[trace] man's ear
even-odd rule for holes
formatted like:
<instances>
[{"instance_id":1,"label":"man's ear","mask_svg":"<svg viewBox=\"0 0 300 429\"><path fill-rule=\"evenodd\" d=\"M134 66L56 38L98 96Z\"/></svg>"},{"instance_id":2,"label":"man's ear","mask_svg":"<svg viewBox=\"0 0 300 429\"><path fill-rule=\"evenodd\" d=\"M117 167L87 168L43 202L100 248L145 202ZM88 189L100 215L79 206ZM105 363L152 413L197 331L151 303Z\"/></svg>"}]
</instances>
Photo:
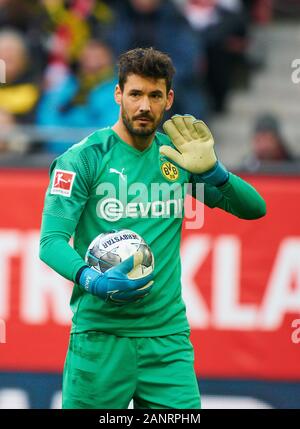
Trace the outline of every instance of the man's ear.
<instances>
[{"instance_id":1,"label":"man's ear","mask_svg":"<svg viewBox=\"0 0 300 429\"><path fill-rule=\"evenodd\" d=\"M115 100L118 105L121 105L122 97L122 92L120 86L117 84L115 88L114 96Z\"/></svg>"},{"instance_id":2,"label":"man's ear","mask_svg":"<svg viewBox=\"0 0 300 429\"><path fill-rule=\"evenodd\" d=\"M174 100L174 91L172 90L170 90L167 96L167 102L165 111L170 110L171 106L172 107Z\"/></svg>"}]
</instances>

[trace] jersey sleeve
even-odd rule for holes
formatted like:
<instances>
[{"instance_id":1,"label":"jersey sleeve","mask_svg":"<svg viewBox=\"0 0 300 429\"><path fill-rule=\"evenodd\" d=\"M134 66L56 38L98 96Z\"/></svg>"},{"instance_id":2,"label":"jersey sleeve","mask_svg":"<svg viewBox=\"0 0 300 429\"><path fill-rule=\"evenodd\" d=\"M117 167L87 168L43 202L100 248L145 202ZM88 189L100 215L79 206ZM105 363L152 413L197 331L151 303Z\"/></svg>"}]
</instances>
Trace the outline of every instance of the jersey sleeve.
<instances>
[{"instance_id":1,"label":"jersey sleeve","mask_svg":"<svg viewBox=\"0 0 300 429\"><path fill-rule=\"evenodd\" d=\"M40 243L40 251L39 253L40 259L57 272L64 277L75 282L77 272L78 274L79 269L87 265L81 257L73 248L69 243L71 237L76 227L76 223L64 218L50 215L44 214L42 220Z\"/></svg>"},{"instance_id":2,"label":"jersey sleeve","mask_svg":"<svg viewBox=\"0 0 300 429\"><path fill-rule=\"evenodd\" d=\"M234 175L233 173L229 173L229 180L223 185L218 187L204 183L204 204L211 208L218 207L242 219L257 219L264 216L266 213L266 204L261 195L257 192L255 188L238 176ZM195 196L195 191L196 181L193 175L191 176L192 190L192 195Z\"/></svg>"},{"instance_id":3,"label":"jersey sleeve","mask_svg":"<svg viewBox=\"0 0 300 429\"><path fill-rule=\"evenodd\" d=\"M43 214L45 214L68 219L77 223L83 210L89 195L93 174L90 170L90 164L87 158L82 152L76 153L68 152L54 160L50 168L50 182L46 193Z\"/></svg>"},{"instance_id":4,"label":"jersey sleeve","mask_svg":"<svg viewBox=\"0 0 300 429\"><path fill-rule=\"evenodd\" d=\"M67 279L75 281L78 270L86 264L79 254L73 249L69 243L70 239L74 232L80 217L87 201L92 183L93 172L90 170L92 163L89 163L87 158L81 152L77 153L68 152L55 160L50 167L50 182L46 194L42 220L40 244L40 258L48 265Z\"/></svg>"}]
</instances>

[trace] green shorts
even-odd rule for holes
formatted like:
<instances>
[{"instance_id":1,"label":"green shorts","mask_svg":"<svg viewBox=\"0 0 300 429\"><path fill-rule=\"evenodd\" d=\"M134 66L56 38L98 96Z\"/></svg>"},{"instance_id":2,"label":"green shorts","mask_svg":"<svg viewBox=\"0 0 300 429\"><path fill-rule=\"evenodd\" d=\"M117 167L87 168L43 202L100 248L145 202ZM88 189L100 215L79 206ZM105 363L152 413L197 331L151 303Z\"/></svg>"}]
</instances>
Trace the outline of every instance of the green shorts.
<instances>
[{"instance_id":1,"label":"green shorts","mask_svg":"<svg viewBox=\"0 0 300 429\"><path fill-rule=\"evenodd\" d=\"M197 409L201 408L199 390L194 368L194 355L188 332L159 337L147 337L143 338L131 337L120 337L100 332L91 331L85 333L71 334L70 342L64 369L63 384L63 408L126 409L133 398L134 408L149 409L161 409L165 408L186 409Z\"/></svg>"}]
</instances>

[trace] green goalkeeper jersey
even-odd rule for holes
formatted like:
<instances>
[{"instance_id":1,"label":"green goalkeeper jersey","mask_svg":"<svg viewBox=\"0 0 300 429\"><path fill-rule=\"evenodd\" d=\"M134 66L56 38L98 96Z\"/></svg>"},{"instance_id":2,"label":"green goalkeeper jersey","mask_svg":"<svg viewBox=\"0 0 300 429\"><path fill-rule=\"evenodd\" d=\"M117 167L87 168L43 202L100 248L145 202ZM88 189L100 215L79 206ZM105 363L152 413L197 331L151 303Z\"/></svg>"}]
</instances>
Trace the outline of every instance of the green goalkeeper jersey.
<instances>
[{"instance_id":1,"label":"green goalkeeper jersey","mask_svg":"<svg viewBox=\"0 0 300 429\"><path fill-rule=\"evenodd\" d=\"M173 145L166 135L157 133L151 145L145 151L139 151L122 140L111 128L97 131L53 161L50 170L51 179L46 195L43 215L40 256L45 262L66 278L75 281L78 270L85 265L84 259L87 248L93 239L101 233L114 230L129 229L141 235L151 248L155 259L154 285L150 294L138 302L117 306L88 293L75 282L71 299L71 306L73 313L72 333L95 330L122 336L163 336L183 331L189 328L186 316L185 306L181 295L181 278L180 245L184 196L188 190L184 183L195 182L190 173L172 164L159 154L159 146L164 144ZM219 188L205 184L205 204L211 207L219 207L241 217L250 219L262 216L265 210L264 201L252 187L237 176L230 174L229 182ZM74 234L73 248L67 243Z\"/></svg>"}]
</instances>

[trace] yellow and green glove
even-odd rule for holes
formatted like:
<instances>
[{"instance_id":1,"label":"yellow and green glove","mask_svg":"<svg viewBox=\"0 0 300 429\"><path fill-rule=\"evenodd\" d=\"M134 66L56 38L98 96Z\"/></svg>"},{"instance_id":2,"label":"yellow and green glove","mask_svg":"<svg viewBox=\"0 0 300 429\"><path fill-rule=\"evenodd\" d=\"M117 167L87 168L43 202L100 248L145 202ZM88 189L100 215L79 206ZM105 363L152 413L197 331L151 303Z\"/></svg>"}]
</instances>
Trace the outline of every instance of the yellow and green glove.
<instances>
[{"instance_id":1,"label":"yellow and green glove","mask_svg":"<svg viewBox=\"0 0 300 429\"><path fill-rule=\"evenodd\" d=\"M165 145L160 147L160 153L168 158L179 166L199 177L203 181L216 186L220 186L228 180L229 174L225 167L218 161L214 149L214 139L208 127L203 121L197 120L191 115L174 115L162 125L165 132L170 138L176 149Z\"/></svg>"}]
</instances>

